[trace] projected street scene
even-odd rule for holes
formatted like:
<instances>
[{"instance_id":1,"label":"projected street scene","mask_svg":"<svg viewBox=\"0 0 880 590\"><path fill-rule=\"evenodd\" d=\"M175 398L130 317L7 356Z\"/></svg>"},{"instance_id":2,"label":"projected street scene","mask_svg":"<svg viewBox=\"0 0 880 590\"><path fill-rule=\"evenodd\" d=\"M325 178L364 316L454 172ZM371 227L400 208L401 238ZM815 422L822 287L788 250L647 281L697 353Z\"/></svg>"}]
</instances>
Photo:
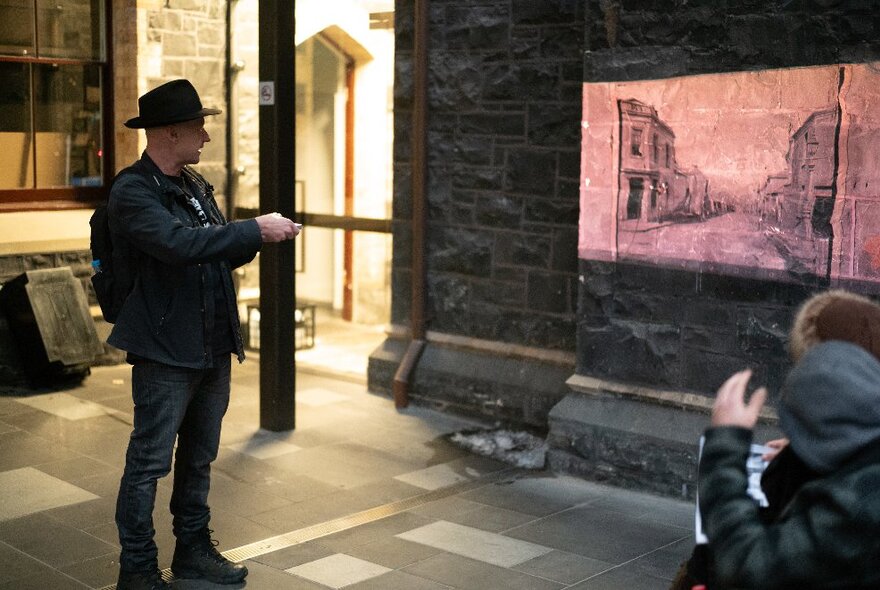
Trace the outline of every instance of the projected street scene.
<instances>
[{"instance_id":1,"label":"projected street scene","mask_svg":"<svg viewBox=\"0 0 880 590\"><path fill-rule=\"evenodd\" d=\"M583 259L626 260L746 276L798 281L817 277L832 280L880 281L880 173L874 157L880 147L880 116L873 108L880 84L879 64L846 65L686 77L651 81L584 84L581 190L580 255Z\"/></svg>"}]
</instances>

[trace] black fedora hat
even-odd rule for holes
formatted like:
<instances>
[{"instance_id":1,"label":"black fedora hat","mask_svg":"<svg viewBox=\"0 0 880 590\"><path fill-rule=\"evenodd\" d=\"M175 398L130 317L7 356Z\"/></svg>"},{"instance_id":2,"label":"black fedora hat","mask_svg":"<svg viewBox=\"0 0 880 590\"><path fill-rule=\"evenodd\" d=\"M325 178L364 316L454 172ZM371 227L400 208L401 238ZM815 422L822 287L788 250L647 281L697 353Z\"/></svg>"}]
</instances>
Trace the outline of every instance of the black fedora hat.
<instances>
[{"instance_id":1,"label":"black fedora hat","mask_svg":"<svg viewBox=\"0 0 880 590\"><path fill-rule=\"evenodd\" d=\"M216 115L222 113L220 109L203 108L201 101L196 90L188 80L178 79L163 84L146 93L138 99L139 116L130 119L123 124L127 127L137 129L163 126L195 119L208 115Z\"/></svg>"}]
</instances>

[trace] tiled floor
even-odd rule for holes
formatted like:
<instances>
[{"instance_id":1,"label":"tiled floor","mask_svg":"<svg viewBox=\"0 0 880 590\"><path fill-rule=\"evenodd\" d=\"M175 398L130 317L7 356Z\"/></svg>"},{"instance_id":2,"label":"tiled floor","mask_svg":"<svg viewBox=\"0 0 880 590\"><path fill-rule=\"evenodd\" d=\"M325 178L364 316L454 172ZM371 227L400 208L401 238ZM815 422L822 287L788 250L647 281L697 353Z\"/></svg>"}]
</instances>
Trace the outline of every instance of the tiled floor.
<instances>
[{"instance_id":1,"label":"tiled floor","mask_svg":"<svg viewBox=\"0 0 880 590\"><path fill-rule=\"evenodd\" d=\"M463 451L446 440L449 433L478 425L416 406L397 412L389 399L366 392L364 384L301 372L297 377L297 429L276 434L258 430L258 362L251 360L233 370L233 399L224 426L220 454L213 469L212 524L222 552L245 561L251 572L245 584L231 587L265 590L345 588L355 590L630 589L663 590L691 548L692 504L609 488L571 477L519 470ZM113 517L115 497L131 423L128 367L96 367L81 387L62 392L0 398L0 590L103 588L116 582L118 545ZM155 519L162 568L169 565L173 542L168 511L170 480L160 482ZM202 582L176 580L176 589L222 588Z\"/></svg>"}]
</instances>

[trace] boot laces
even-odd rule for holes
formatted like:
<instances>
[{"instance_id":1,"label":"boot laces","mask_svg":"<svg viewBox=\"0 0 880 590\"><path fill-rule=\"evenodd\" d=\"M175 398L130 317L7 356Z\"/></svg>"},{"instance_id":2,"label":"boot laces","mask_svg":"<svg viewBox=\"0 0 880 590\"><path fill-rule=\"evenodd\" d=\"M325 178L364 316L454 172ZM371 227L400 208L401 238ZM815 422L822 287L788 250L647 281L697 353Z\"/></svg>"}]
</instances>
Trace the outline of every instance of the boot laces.
<instances>
[{"instance_id":1,"label":"boot laces","mask_svg":"<svg viewBox=\"0 0 880 590\"><path fill-rule=\"evenodd\" d=\"M205 534L200 540L202 541L197 546L200 551L216 561L226 561L219 552L216 547L219 545L219 540L213 539L212 535L214 531L211 529L206 529Z\"/></svg>"}]
</instances>

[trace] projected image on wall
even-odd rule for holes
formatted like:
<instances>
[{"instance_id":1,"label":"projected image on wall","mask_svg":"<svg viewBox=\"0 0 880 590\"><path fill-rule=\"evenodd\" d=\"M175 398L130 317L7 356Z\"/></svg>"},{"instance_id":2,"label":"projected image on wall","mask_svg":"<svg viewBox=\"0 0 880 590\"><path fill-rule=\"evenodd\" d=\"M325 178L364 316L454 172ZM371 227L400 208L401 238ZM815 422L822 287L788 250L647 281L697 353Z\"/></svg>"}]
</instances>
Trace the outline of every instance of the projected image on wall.
<instances>
[{"instance_id":1,"label":"projected image on wall","mask_svg":"<svg viewBox=\"0 0 880 590\"><path fill-rule=\"evenodd\" d=\"M817 278L880 282L880 109L876 108L880 85L880 64L870 63L697 76L647 81L584 84L579 257L596 260L629 260L696 270L795 281Z\"/></svg>"}]
</instances>

